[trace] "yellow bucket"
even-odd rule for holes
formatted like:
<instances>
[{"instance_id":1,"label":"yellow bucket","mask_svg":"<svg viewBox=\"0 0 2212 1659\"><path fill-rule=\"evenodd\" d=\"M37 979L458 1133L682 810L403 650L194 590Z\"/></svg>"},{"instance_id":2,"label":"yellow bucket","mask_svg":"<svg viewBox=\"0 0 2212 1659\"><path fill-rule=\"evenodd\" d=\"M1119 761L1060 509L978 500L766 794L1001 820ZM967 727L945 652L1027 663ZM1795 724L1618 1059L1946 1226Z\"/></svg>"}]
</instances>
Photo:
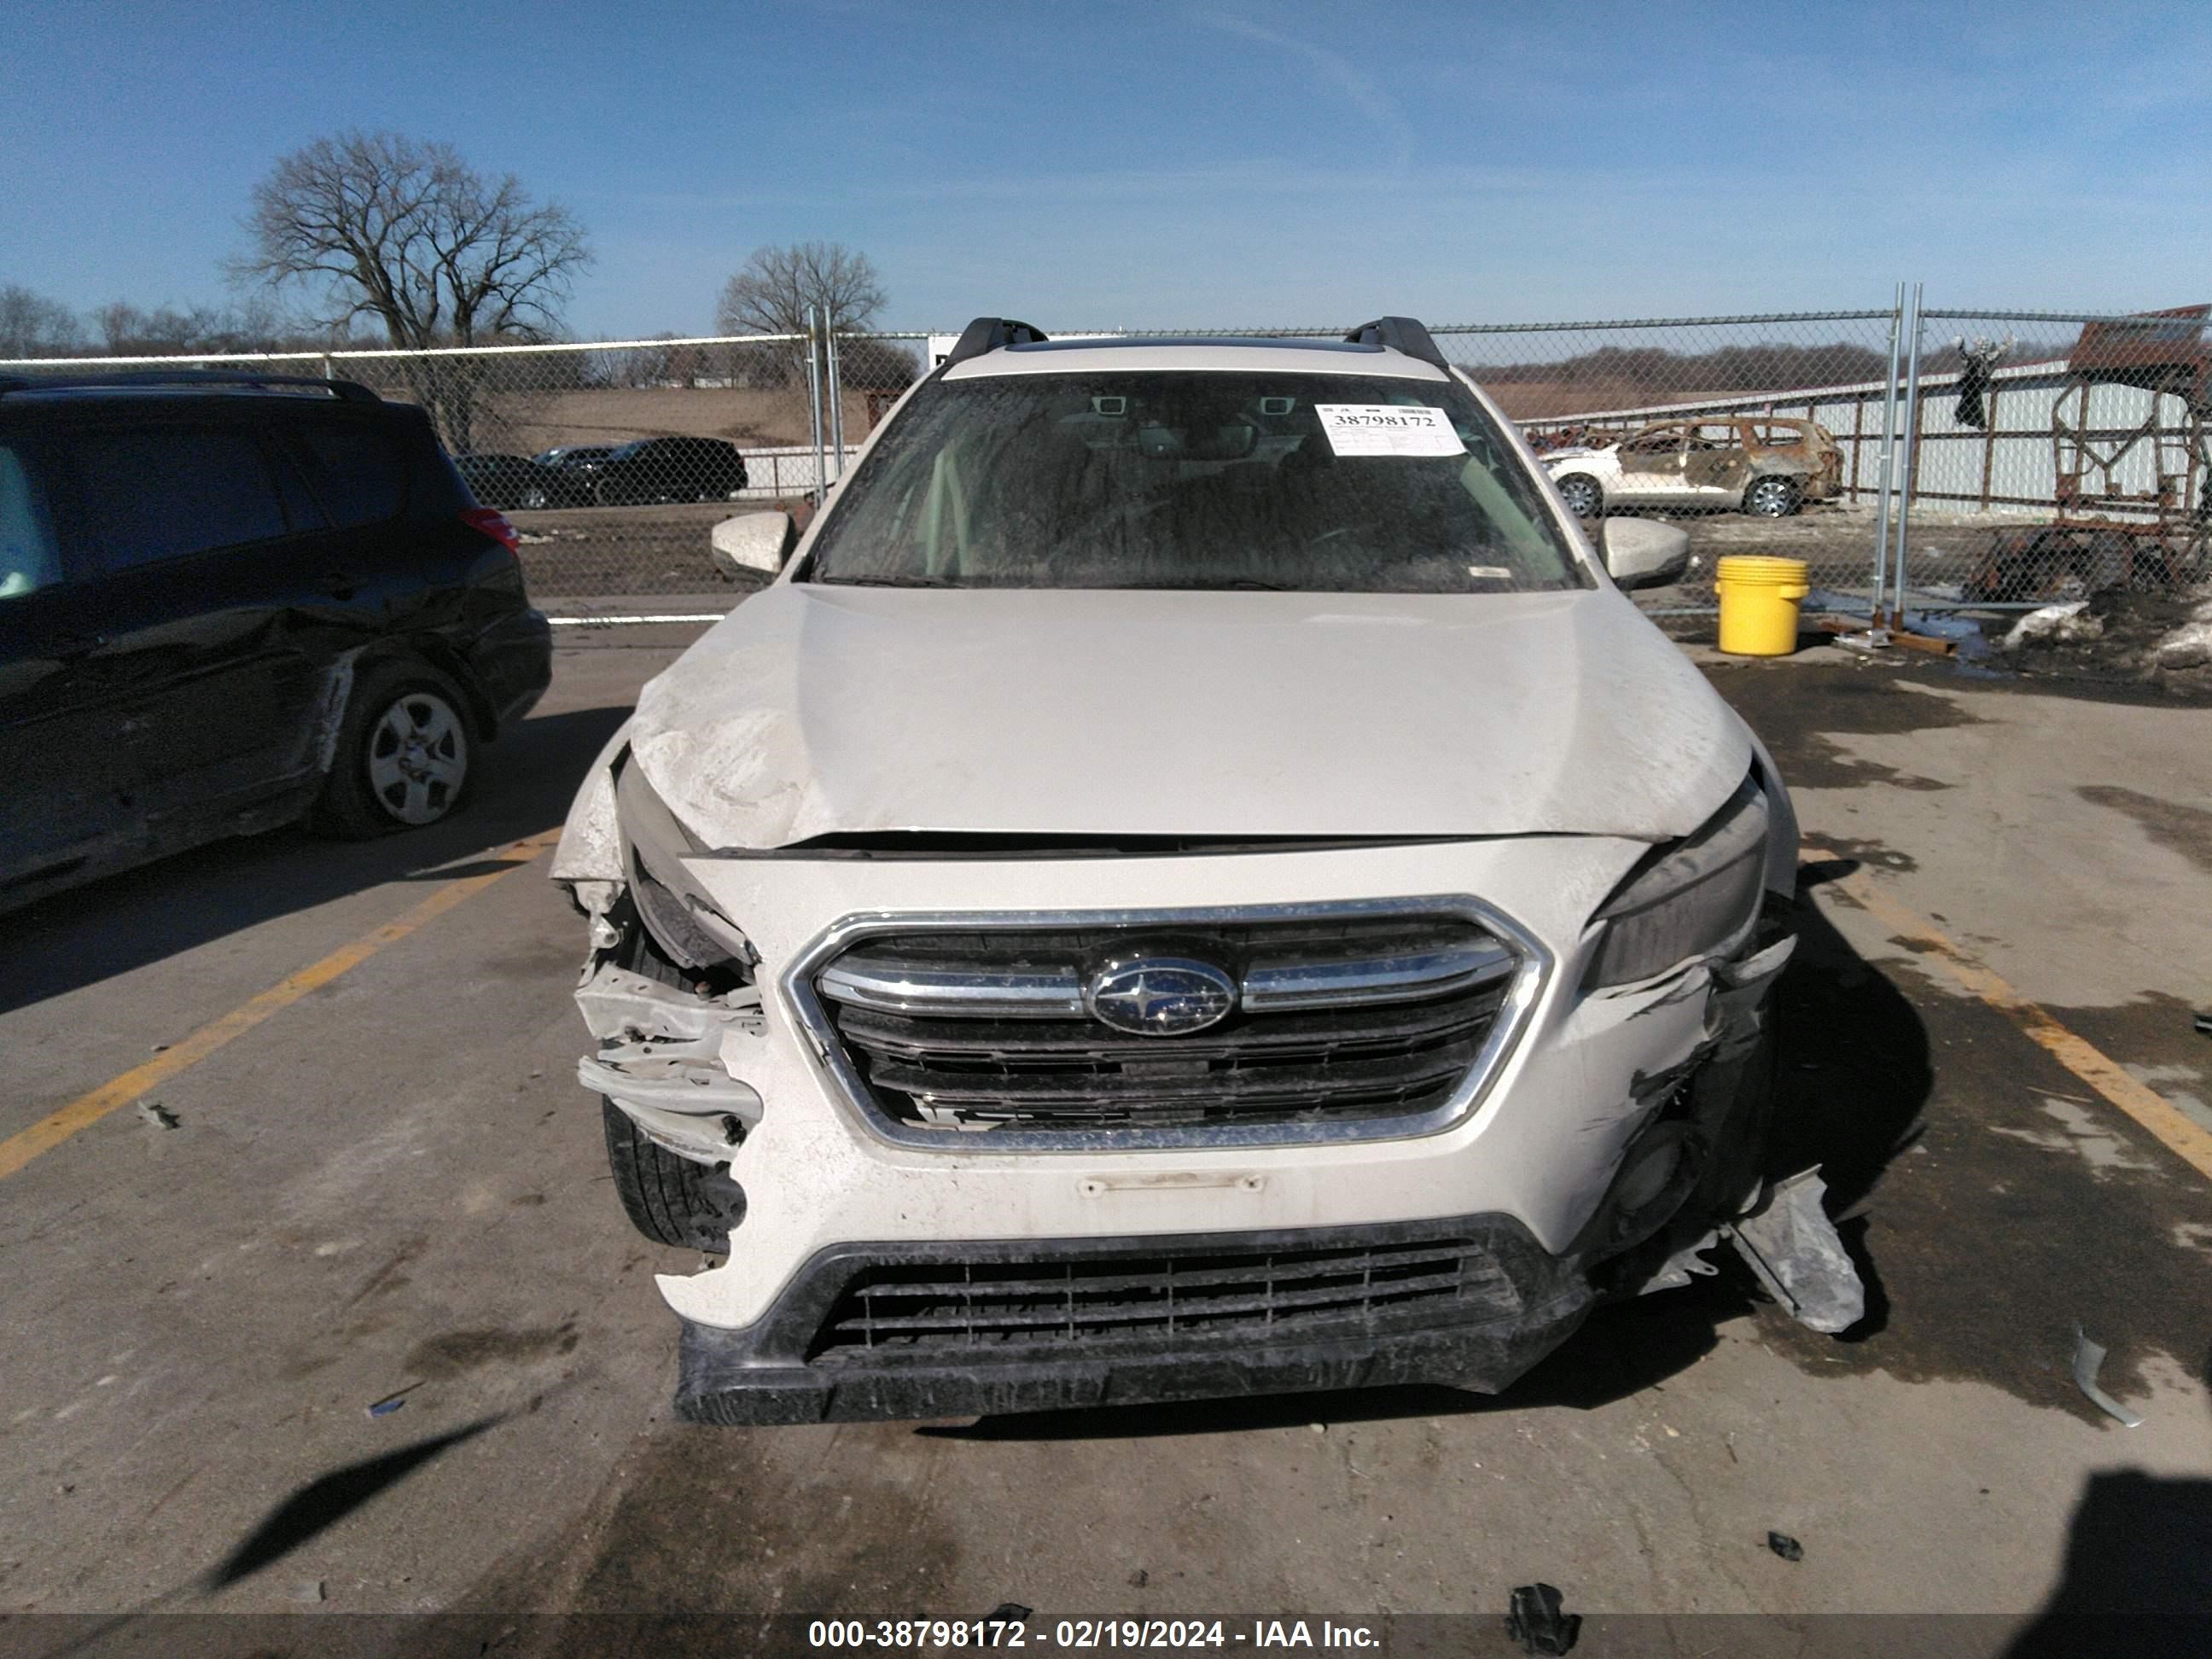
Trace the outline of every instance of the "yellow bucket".
<instances>
[{"instance_id":1,"label":"yellow bucket","mask_svg":"<svg viewBox=\"0 0 2212 1659\"><path fill-rule=\"evenodd\" d=\"M1751 656L1784 656L1793 653L1796 643L1800 604L1808 592L1807 564L1801 560L1761 556L1723 556L1717 562L1716 586L1719 600L1718 647L1723 653Z\"/></svg>"}]
</instances>

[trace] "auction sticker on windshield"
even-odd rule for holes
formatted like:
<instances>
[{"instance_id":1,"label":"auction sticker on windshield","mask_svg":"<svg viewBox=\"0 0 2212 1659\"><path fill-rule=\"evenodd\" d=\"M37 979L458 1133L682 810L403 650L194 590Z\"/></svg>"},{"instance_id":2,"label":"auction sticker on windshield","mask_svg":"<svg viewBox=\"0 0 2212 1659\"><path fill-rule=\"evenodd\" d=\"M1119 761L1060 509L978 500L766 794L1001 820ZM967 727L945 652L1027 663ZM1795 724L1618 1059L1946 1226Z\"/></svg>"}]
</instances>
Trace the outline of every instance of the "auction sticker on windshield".
<instances>
[{"instance_id":1,"label":"auction sticker on windshield","mask_svg":"<svg viewBox=\"0 0 2212 1659\"><path fill-rule=\"evenodd\" d=\"M1389 404L1314 404L1334 453L1340 456L1446 456L1466 453L1465 446L1444 410L1426 406Z\"/></svg>"}]
</instances>

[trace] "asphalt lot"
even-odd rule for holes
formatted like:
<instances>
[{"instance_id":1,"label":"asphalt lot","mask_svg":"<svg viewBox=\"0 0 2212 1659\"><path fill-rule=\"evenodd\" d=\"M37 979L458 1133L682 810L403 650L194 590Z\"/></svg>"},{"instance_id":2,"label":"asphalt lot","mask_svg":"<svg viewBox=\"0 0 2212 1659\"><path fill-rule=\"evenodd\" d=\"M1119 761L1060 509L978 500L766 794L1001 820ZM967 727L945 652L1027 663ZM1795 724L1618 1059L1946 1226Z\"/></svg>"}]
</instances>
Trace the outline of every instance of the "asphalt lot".
<instances>
[{"instance_id":1,"label":"asphalt lot","mask_svg":"<svg viewBox=\"0 0 2212 1659\"><path fill-rule=\"evenodd\" d=\"M934 1424L709 1431L670 1420L675 1326L649 1281L693 1260L635 1238L609 1188L596 1104L573 1081L586 1036L569 1001L582 927L520 842L556 827L580 774L647 678L696 630L628 629L565 637L545 705L493 750L471 813L416 837L337 847L289 832L202 851L11 916L0 972L1 1142L247 1006L266 1015L0 1180L7 1345L0 1358L0 1614L86 1614L0 1622L0 1650L159 1651L191 1644L131 1613L703 1613L722 1652L773 1615L980 1616L1010 1601L1049 1613L1503 1613L1510 1587L1544 1579L1585 1613L1759 1616L1644 1628L1655 1651L1804 1650L1820 1613L1991 1613L1990 1622L1900 1625L1895 1650L1997 1650L2041 1609L2212 1609L2212 1179L2166 1144L2212 1128L2212 1047L2189 1023L2212 999L2212 763L2199 710L1853 659L1828 647L1779 664L1706 665L1775 750L1805 819L1812 925L1786 983L1787 1158L1822 1162L1872 1291L1866 1327L1841 1342L1796 1328L1730 1275L1609 1311L1504 1397L1404 1390ZM2128 1431L2087 1404L2068 1377L2077 1321L2112 1351L2102 1382L2146 1419ZM575 1625L494 1620L499 1652L605 1650ZM300 973L398 921L374 951L333 976ZM1770 1529L1802 1540L1802 1561L1769 1551ZM270 1650L315 1650L295 1620ZM212 1622L196 1638L244 1650Z\"/></svg>"}]
</instances>

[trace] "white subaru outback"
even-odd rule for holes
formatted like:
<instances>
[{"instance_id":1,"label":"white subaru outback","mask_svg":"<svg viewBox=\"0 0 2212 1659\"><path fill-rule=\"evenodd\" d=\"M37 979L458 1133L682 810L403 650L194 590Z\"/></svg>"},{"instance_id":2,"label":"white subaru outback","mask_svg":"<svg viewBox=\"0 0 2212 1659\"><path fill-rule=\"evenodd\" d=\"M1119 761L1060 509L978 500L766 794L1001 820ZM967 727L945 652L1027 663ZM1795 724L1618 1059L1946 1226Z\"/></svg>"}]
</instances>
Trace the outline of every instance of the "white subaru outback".
<instances>
[{"instance_id":1,"label":"white subaru outback","mask_svg":"<svg viewBox=\"0 0 2212 1659\"><path fill-rule=\"evenodd\" d=\"M683 1322L678 1410L721 1424L949 1415L1419 1381L1497 1391L1569 1337L1595 1304L1711 1271L1696 1253L1726 1238L1801 1318L1833 1330L1856 1316L1858 1286L1811 1183L1762 1180L1772 1090L1771 989L1790 952L1796 829L1784 787L1757 739L1618 588L1680 569L1680 532L1615 519L1596 553L1515 429L1412 319L1385 318L1343 339L1052 341L1024 325L984 318L888 417L801 539L781 514L720 526L721 556L780 573L650 684L580 791L555 861L592 930L578 1000L599 1045L579 1071L603 1102L616 1185L642 1231L724 1259L659 1284Z\"/></svg>"}]
</instances>

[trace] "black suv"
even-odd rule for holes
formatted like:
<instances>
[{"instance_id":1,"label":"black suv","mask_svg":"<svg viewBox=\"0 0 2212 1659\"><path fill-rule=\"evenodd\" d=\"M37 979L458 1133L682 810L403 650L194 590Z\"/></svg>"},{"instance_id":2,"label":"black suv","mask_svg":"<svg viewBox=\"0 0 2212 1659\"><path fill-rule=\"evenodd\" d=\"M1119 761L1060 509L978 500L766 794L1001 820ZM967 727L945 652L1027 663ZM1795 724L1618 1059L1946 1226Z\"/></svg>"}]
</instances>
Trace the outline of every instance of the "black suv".
<instances>
[{"instance_id":1,"label":"black suv","mask_svg":"<svg viewBox=\"0 0 2212 1659\"><path fill-rule=\"evenodd\" d=\"M422 411L343 381L173 374L0 381L0 908L194 844L308 816L330 832L360 837L444 819L465 797L477 745L525 716L550 683L550 629L527 602L513 529L497 512L477 505Z\"/></svg>"},{"instance_id":2,"label":"black suv","mask_svg":"<svg viewBox=\"0 0 2212 1659\"><path fill-rule=\"evenodd\" d=\"M615 449L599 463L592 475L597 501L606 505L733 499L747 487L747 471L742 453L727 441L702 437L665 436L638 440Z\"/></svg>"}]
</instances>

